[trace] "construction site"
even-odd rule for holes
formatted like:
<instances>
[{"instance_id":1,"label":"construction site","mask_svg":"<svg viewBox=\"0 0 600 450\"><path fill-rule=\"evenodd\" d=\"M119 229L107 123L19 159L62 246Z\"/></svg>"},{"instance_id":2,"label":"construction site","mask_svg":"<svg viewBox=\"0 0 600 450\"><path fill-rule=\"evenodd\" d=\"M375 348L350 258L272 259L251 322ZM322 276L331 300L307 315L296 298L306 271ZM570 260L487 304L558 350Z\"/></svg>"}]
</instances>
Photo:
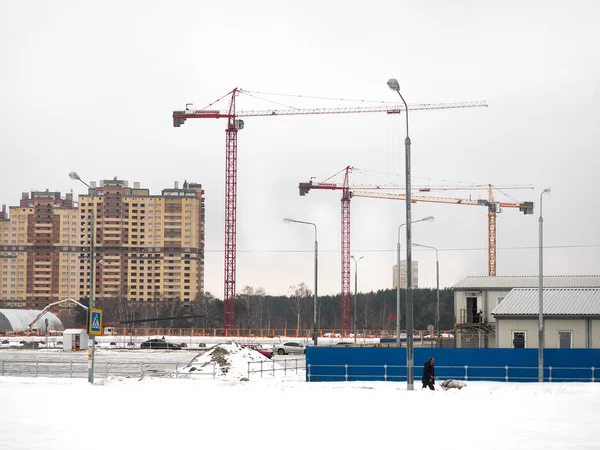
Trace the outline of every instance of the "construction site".
<instances>
[{"instance_id":1,"label":"construction site","mask_svg":"<svg viewBox=\"0 0 600 450\"><path fill-rule=\"evenodd\" d=\"M493 277L497 275L497 215L506 210L514 210L526 215L533 214L533 201L514 201L507 191L534 189L532 185L504 185L468 183L412 184L410 176L410 139L408 135L408 112L488 107L485 101L408 105L391 79L388 85L401 96L402 103L381 102L383 105L320 108L292 107L273 109L237 109L242 96L287 106L271 99L287 95L256 92L236 88L200 109L191 108L192 104L186 104L185 109L172 111L173 126L179 128L189 119L225 119L224 235L223 314L210 313L212 320L208 323L209 309L205 301L201 311L196 307L202 302L204 279L204 192L201 185L185 182L183 188L163 189L160 206L137 182L132 190L125 181L115 179L89 185L73 172L70 177L86 184L89 193L80 199L82 208L69 197L65 204L59 193L32 193L31 198L24 196L19 210L10 211L12 219L35 209L33 233L19 240L28 246L2 246L3 268L10 274L20 274L11 263L11 258L20 263L29 261L35 253L40 268L50 262L50 272L37 272L30 274L33 292L21 292L6 284L1 287L8 306L45 306L57 311L60 297L68 295L82 302L109 307L117 302L125 303L127 312L103 327L129 335L154 334L204 336L285 336L315 340L322 336L371 338L399 336L401 316L413 306L405 298L413 293L404 280L402 307L388 314L393 323L383 321L374 327L365 322L356 328L357 305L352 306L351 247L351 200L355 198L393 200L409 204L424 203L480 207L487 214L487 275ZM304 310L302 322L299 308L297 324L278 323L268 324L236 320L236 304L241 297L236 281L237 273L238 191L245 186L238 186L238 135L244 128L246 120L297 116L352 115L358 114L384 114L390 117L406 117L405 183L352 183L352 174L368 175L369 171L348 165L330 177L298 182L298 194L303 197L315 190L340 191L340 280L339 315L330 328L321 323L317 276L317 245L315 224L315 275L312 299L304 298L305 309L314 304L314 317ZM471 321L459 320L455 310L453 322L440 329L439 293L432 321L434 328L415 330L415 337L442 340L458 334L471 333ZM79 224L82 239L62 242L63 235L49 211L50 206L64 208L66 220L73 212L73 224ZM64 278L65 290L52 288L49 293L40 287L54 279L53 254L55 259L67 262L65 273L79 274L72 280ZM476 328L479 343L493 341L494 330L482 320ZM144 286L144 263L149 262L147 277L160 276L161 284ZM55 234L54 242L72 245L59 248L38 248L50 242L47 232ZM180 319L197 319L191 326L178 328L172 324ZM191 279L187 266L179 266L179 257L169 260L173 253L181 253L181 263L194 264ZM193 216L193 234L186 228L185 243L181 227ZM8 228L12 221L4 206L0 222ZM29 333L32 326L21 329L4 329L4 333ZM397 268L401 261L400 225L398 229ZM155 229L162 239L154 241L153 223L156 219ZM170 305L170 312L157 309L157 305ZM149 303L155 306L150 312L140 313ZM403 242L408 259L413 250ZM507 197L512 201L498 201L497 194ZM160 230L159 219L164 220L165 234ZM114 220L123 221L121 225L108 227ZM220 103L227 103L227 108L219 109ZM60 307L73 309L71 303ZM470 194L461 198L459 191ZM283 221L306 223L292 219Z\"/></svg>"}]
</instances>

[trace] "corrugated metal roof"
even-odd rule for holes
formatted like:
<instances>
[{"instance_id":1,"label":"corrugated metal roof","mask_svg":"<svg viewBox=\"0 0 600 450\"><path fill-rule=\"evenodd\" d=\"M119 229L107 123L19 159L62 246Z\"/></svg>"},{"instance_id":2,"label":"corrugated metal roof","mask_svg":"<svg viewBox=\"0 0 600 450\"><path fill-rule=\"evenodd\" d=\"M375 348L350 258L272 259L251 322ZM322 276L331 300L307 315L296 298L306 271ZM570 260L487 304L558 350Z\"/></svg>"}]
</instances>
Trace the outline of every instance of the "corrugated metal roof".
<instances>
[{"instance_id":1,"label":"corrugated metal roof","mask_svg":"<svg viewBox=\"0 0 600 450\"><path fill-rule=\"evenodd\" d=\"M575 315L578 316L600 316L600 288L584 288L550 289L543 289L543 309L544 315L567 316ZM492 311L492 315L497 316L515 316L530 315L537 316L539 313L539 293L538 289L529 289L517 288L512 290L496 308Z\"/></svg>"},{"instance_id":2,"label":"corrugated metal roof","mask_svg":"<svg viewBox=\"0 0 600 450\"><path fill-rule=\"evenodd\" d=\"M471 276L462 280L451 288L457 290L484 289L501 289L524 288L533 288L538 286L538 276ZM600 288L600 275L582 275L578 276L543 276L544 288Z\"/></svg>"}]
</instances>

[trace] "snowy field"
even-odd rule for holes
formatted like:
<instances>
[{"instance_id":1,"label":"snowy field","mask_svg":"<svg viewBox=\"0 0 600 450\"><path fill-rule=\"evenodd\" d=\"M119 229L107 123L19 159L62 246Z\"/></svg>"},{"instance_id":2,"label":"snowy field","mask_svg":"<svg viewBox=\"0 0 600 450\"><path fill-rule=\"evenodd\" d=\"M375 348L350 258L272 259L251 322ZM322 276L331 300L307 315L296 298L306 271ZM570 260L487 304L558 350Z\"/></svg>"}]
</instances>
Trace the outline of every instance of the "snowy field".
<instances>
[{"instance_id":1,"label":"snowy field","mask_svg":"<svg viewBox=\"0 0 600 450\"><path fill-rule=\"evenodd\" d=\"M535 384L471 382L463 390L407 392L404 383L377 382L315 383L286 379L239 381L146 378L142 380L112 378L92 387L85 380L0 378L0 449L20 450L53 449L59 450L82 449L168 449L193 448L262 450L269 448L290 450L299 449L475 449L599 449L600 431L598 416L600 409L600 384Z\"/></svg>"}]
</instances>

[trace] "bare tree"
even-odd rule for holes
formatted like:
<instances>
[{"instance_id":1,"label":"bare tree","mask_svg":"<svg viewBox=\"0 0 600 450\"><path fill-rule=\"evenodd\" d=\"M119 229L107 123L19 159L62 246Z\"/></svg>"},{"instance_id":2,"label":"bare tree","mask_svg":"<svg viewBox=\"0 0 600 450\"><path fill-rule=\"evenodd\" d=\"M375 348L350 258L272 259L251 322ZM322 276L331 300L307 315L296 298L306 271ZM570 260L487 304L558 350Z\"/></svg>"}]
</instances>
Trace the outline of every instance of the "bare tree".
<instances>
[{"instance_id":1,"label":"bare tree","mask_svg":"<svg viewBox=\"0 0 600 450\"><path fill-rule=\"evenodd\" d=\"M254 297L254 301L255 305L253 318L252 319L255 325L253 326L258 326L261 330L263 327L263 307L266 295L264 288L260 287L255 290Z\"/></svg>"},{"instance_id":2,"label":"bare tree","mask_svg":"<svg viewBox=\"0 0 600 450\"><path fill-rule=\"evenodd\" d=\"M273 297L267 298L263 297L262 303L264 307L264 314L266 315L265 319L267 323L268 334L272 334L272 328L273 322L272 324L273 316ZM261 329L262 327L262 314L263 314L261 310Z\"/></svg>"},{"instance_id":3,"label":"bare tree","mask_svg":"<svg viewBox=\"0 0 600 450\"><path fill-rule=\"evenodd\" d=\"M363 325L364 329L368 329L374 325L375 306L374 302L374 298L372 293L368 293L364 295L364 302L361 302L359 307L361 311L361 315L363 319Z\"/></svg>"},{"instance_id":4,"label":"bare tree","mask_svg":"<svg viewBox=\"0 0 600 450\"><path fill-rule=\"evenodd\" d=\"M302 283L296 287L296 285L290 286L290 291L291 291L289 303L290 307L296 316L297 320L297 329L300 329L302 323L302 328L310 328L309 318L310 312L310 300L312 297L312 293L305 283Z\"/></svg>"},{"instance_id":5,"label":"bare tree","mask_svg":"<svg viewBox=\"0 0 600 450\"><path fill-rule=\"evenodd\" d=\"M195 313L198 314L204 315L202 325L205 329L212 327L221 327L223 318L223 302L215 297L212 293L207 291L196 298L194 308Z\"/></svg>"},{"instance_id":6,"label":"bare tree","mask_svg":"<svg viewBox=\"0 0 600 450\"><path fill-rule=\"evenodd\" d=\"M254 295L254 289L253 287L246 285L238 295L238 299L243 306L246 311L236 311L236 315L242 324L249 328L253 328L254 324L252 320L254 305L253 299Z\"/></svg>"},{"instance_id":7,"label":"bare tree","mask_svg":"<svg viewBox=\"0 0 600 450\"><path fill-rule=\"evenodd\" d=\"M386 300L384 300L383 305L381 311L381 325L380 330L390 330L395 328L395 308L390 307L390 306Z\"/></svg>"}]
</instances>

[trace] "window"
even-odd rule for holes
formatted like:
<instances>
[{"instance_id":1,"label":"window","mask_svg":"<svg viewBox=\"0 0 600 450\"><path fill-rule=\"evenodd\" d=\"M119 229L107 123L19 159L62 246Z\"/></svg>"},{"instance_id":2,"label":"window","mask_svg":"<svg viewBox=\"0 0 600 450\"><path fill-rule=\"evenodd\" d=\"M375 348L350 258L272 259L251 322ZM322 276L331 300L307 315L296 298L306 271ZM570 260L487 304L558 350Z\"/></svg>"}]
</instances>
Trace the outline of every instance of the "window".
<instances>
[{"instance_id":1,"label":"window","mask_svg":"<svg viewBox=\"0 0 600 450\"><path fill-rule=\"evenodd\" d=\"M513 348L526 348L526 331L514 331L512 332Z\"/></svg>"},{"instance_id":2,"label":"window","mask_svg":"<svg viewBox=\"0 0 600 450\"><path fill-rule=\"evenodd\" d=\"M497 302L498 305L500 305L502 301L503 301L505 297L498 297Z\"/></svg>"},{"instance_id":3,"label":"window","mask_svg":"<svg viewBox=\"0 0 600 450\"><path fill-rule=\"evenodd\" d=\"M572 331L558 331L558 348L563 349L568 349L572 348Z\"/></svg>"}]
</instances>

